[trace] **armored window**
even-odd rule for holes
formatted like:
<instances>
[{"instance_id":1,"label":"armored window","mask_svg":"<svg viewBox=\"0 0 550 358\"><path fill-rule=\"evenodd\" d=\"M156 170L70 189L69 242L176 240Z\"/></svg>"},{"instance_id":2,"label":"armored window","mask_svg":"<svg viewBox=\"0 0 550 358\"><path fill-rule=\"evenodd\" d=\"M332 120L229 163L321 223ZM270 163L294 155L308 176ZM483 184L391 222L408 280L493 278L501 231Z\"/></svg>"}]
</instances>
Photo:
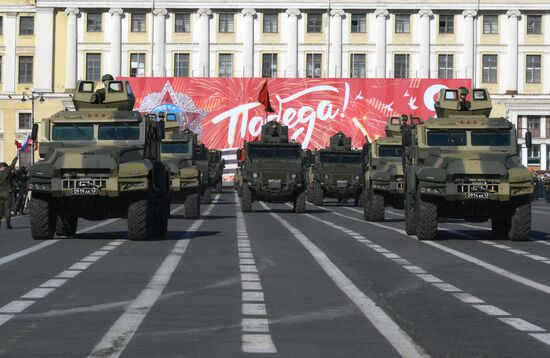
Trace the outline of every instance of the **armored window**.
<instances>
[{"instance_id":1,"label":"armored window","mask_svg":"<svg viewBox=\"0 0 550 358\"><path fill-rule=\"evenodd\" d=\"M233 33L234 31L234 14L232 13L220 13L219 16L219 32L222 33Z\"/></svg>"},{"instance_id":2,"label":"armored window","mask_svg":"<svg viewBox=\"0 0 550 358\"><path fill-rule=\"evenodd\" d=\"M265 53L263 54L262 55L262 77L266 78L270 78L270 77L274 78L277 77L277 63L278 57L276 53Z\"/></svg>"},{"instance_id":3,"label":"armored window","mask_svg":"<svg viewBox=\"0 0 550 358\"><path fill-rule=\"evenodd\" d=\"M540 116L527 116L527 130L531 132L533 137L536 138L540 138L540 124L541 120Z\"/></svg>"},{"instance_id":4,"label":"armored window","mask_svg":"<svg viewBox=\"0 0 550 358\"><path fill-rule=\"evenodd\" d=\"M541 160L540 151L540 144L533 144L530 149L529 147L528 150L528 164L531 165L540 165Z\"/></svg>"},{"instance_id":5,"label":"armored window","mask_svg":"<svg viewBox=\"0 0 550 358\"><path fill-rule=\"evenodd\" d=\"M164 142L162 143L161 144L161 151L162 153L171 154L185 154L190 153L190 148L189 142Z\"/></svg>"},{"instance_id":6,"label":"armored window","mask_svg":"<svg viewBox=\"0 0 550 358\"><path fill-rule=\"evenodd\" d=\"M437 147L456 146L464 146L467 144L466 137L466 130L429 130L427 134L427 145Z\"/></svg>"},{"instance_id":7,"label":"armored window","mask_svg":"<svg viewBox=\"0 0 550 358\"><path fill-rule=\"evenodd\" d=\"M366 14L352 14L351 21L351 32L354 33L365 33L366 31Z\"/></svg>"},{"instance_id":8,"label":"armored window","mask_svg":"<svg viewBox=\"0 0 550 358\"><path fill-rule=\"evenodd\" d=\"M320 54L307 54L306 61L306 78L320 78L322 74L321 67L322 55Z\"/></svg>"},{"instance_id":9,"label":"armored window","mask_svg":"<svg viewBox=\"0 0 550 358\"><path fill-rule=\"evenodd\" d=\"M100 124L98 127L98 140L139 140L140 136L140 127L138 123L109 123L107 124Z\"/></svg>"},{"instance_id":10,"label":"armored window","mask_svg":"<svg viewBox=\"0 0 550 358\"><path fill-rule=\"evenodd\" d=\"M20 130L31 130L32 128L32 120L31 113L23 112L25 113L20 113L18 114L18 118L17 129Z\"/></svg>"},{"instance_id":11,"label":"armored window","mask_svg":"<svg viewBox=\"0 0 550 358\"><path fill-rule=\"evenodd\" d=\"M145 54L143 53L136 53L130 55L130 76L133 77L141 77L145 76Z\"/></svg>"},{"instance_id":12,"label":"armored window","mask_svg":"<svg viewBox=\"0 0 550 358\"><path fill-rule=\"evenodd\" d=\"M189 60L190 62L189 54L177 53L174 56L174 76L177 77L189 77Z\"/></svg>"},{"instance_id":13,"label":"armored window","mask_svg":"<svg viewBox=\"0 0 550 358\"><path fill-rule=\"evenodd\" d=\"M21 16L20 19L20 29L19 34L22 35L33 35L34 33L34 17L32 16Z\"/></svg>"},{"instance_id":14,"label":"armored window","mask_svg":"<svg viewBox=\"0 0 550 358\"><path fill-rule=\"evenodd\" d=\"M144 13L132 13L131 16L131 32L146 32L146 14Z\"/></svg>"},{"instance_id":15,"label":"armored window","mask_svg":"<svg viewBox=\"0 0 550 358\"><path fill-rule=\"evenodd\" d=\"M439 15L439 33L443 34L447 34L454 33L454 15Z\"/></svg>"},{"instance_id":16,"label":"armored window","mask_svg":"<svg viewBox=\"0 0 550 358\"><path fill-rule=\"evenodd\" d=\"M111 81L110 83L109 81L108 92L111 93L119 93L123 91L123 86L122 82L118 81Z\"/></svg>"},{"instance_id":17,"label":"armored window","mask_svg":"<svg viewBox=\"0 0 550 358\"><path fill-rule=\"evenodd\" d=\"M351 64L351 72L350 77L355 78L365 78L366 76L366 55L364 54L351 54L350 60Z\"/></svg>"},{"instance_id":18,"label":"armored window","mask_svg":"<svg viewBox=\"0 0 550 358\"><path fill-rule=\"evenodd\" d=\"M541 55L526 55L526 83L541 83Z\"/></svg>"},{"instance_id":19,"label":"armored window","mask_svg":"<svg viewBox=\"0 0 550 358\"><path fill-rule=\"evenodd\" d=\"M57 141L86 141L93 140L94 136L93 128L93 124L74 123L70 124L54 124L52 131L52 140Z\"/></svg>"},{"instance_id":20,"label":"armored window","mask_svg":"<svg viewBox=\"0 0 550 358\"><path fill-rule=\"evenodd\" d=\"M278 14L271 14L267 13L263 15L263 32L266 33L277 33L278 31Z\"/></svg>"},{"instance_id":21,"label":"armored window","mask_svg":"<svg viewBox=\"0 0 550 358\"><path fill-rule=\"evenodd\" d=\"M0 35L4 34L3 33L3 18L4 17L0 16Z\"/></svg>"},{"instance_id":22,"label":"armored window","mask_svg":"<svg viewBox=\"0 0 550 358\"><path fill-rule=\"evenodd\" d=\"M93 82L81 81L78 90L78 92L87 93L92 93L94 89L94 84Z\"/></svg>"},{"instance_id":23,"label":"armored window","mask_svg":"<svg viewBox=\"0 0 550 358\"><path fill-rule=\"evenodd\" d=\"M378 156L381 157L402 157L402 146L393 146L383 145L378 147Z\"/></svg>"},{"instance_id":24,"label":"armored window","mask_svg":"<svg viewBox=\"0 0 550 358\"><path fill-rule=\"evenodd\" d=\"M101 78L101 54L97 53L87 53L86 56L86 80L91 81L99 81Z\"/></svg>"},{"instance_id":25,"label":"armored window","mask_svg":"<svg viewBox=\"0 0 550 358\"><path fill-rule=\"evenodd\" d=\"M527 18L527 34L541 34L542 32L542 16L540 15L528 15Z\"/></svg>"},{"instance_id":26,"label":"armored window","mask_svg":"<svg viewBox=\"0 0 550 358\"><path fill-rule=\"evenodd\" d=\"M87 16L87 32L102 32L102 13L88 13Z\"/></svg>"},{"instance_id":27,"label":"armored window","mask_svg":"<svg viewBox=\"0 0 550 358\"><path fill-rule=\"evenodd\" d=\"M176 13L175 16L175 32L178 33L189 33L190 31L190 14L188 13Z\"/></svg>"},{"instance_id":28,"label":"armored window","mask_svg":"<svg viewBox=\"0 0 550 358\"><path fill-rule=\"evenodd\" d=\"M33 83L33 57L31 56L19 56L19 71L18 82L21 83Z\"/></svg>"},{"instance_id":29,"label":"armored window","mask_svg":"<svg viewBox=\"0 0 550 358\"><path fill-rule=\"evenodd\" d=\"M497 34L498 32L498 16L496 15L484 15L483 18L483 33L486 34Z\"/></svg>"},{"instance_id":30,"label":"armored window","mask_svg":"<svg viewBox=\"0 0 550 358\"><path fill-rule=\"evenodd\" d=\"M307 32L310 33L321 33L322 31L322 14L318 13L308 13L307 16Z\"/></svg>"},{"instance_id":31,"label":"armored window","mask_svg":"<svg viewBox=\"0 0 550 358\"><path fill-rule=\"evenodd\" d=\"M408 14L396 14L395 17L395 33L410 33L410 15Z\"/></svg>"},{"instance_id":32,"label":"armored window","mask_svg":"<svg viewBox=\"0 0 550 358\"><path fill-rule=\"evenodd\" d=\"M448 79L453 78L453 74L454 56L451 54L441 54L439 55L438 56L438 78L443 79Z\"/></svg>"},{"instance_id":33,"label":"armored window","mask_svg":"<svg viewBox=\"0 0 550 358\"><path fill-rule=\"evenodd\" d=\"M473 130L471 133L472 146L510 146L511 142L510 132L507 130Z\"/></svg>"},{"instance_id":34,"label":"armored window","mask_svg":"<svg viewBox=\"0 0 550 358\"><path fill-rule=\"evenodd\" d=\"M409 67L410 55L408 54L395 54L394 59L394 78L409 78Z\"/></svg>"},{"instance_id":35,"label":"armored window","mask_svg":"<svg viewBox=\"0 0 550 358\"><path fill-rule=\"evenodd\" d=\"M497 83L497 55L482 55L482 83Z\"/></svg>"},{"instance_id":36,"label":"armored window","mask_svg":"<svg viewBox=\"0 0 550 358\"><path fill-rule=\"evenodd\" d=\"M219 54L219 77L232 77L233 75L233 55L231 54Z\"/></svg>"}]
</instances>

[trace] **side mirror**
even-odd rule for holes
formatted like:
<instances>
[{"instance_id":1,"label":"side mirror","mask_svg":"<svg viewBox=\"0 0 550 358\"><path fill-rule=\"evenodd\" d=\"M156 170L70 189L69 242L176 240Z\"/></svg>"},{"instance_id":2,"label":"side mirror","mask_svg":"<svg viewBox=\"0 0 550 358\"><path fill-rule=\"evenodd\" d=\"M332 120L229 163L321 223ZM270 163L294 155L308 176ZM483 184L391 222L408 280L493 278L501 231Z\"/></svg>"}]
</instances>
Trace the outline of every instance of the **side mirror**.
<instances>
[{"instance_id":1,"label":"side mirror","mask_svg":"<svg viewBox=\"0 0 550 358\"><path fill-rule=\"evenodd\" d=\"M532 146L532 133L529 131L527 131L525 135L525 143L527 148L531 148Z\"/></svg>"},{"instance_id":2,"label":"side mirror","mask_svg":"<svg viewBox=\"0 0 550 358\"><path fill-rule=\"evenodd\" d=\"M37 123L34 123L32 129L31 135L31 139L33 142L37 140L38 134L38 132L39 128Z\"/></svg>"},{"instance_id":3,"label":"side mirror","mask_svg":"<svg viewBox=\"0 0 550 358\"><path fill-rule=\"evenodd\" d=\"M237 151L237 160L240 160L242 157L242 150L240 147Z\"/></svg>"}]
</instances>

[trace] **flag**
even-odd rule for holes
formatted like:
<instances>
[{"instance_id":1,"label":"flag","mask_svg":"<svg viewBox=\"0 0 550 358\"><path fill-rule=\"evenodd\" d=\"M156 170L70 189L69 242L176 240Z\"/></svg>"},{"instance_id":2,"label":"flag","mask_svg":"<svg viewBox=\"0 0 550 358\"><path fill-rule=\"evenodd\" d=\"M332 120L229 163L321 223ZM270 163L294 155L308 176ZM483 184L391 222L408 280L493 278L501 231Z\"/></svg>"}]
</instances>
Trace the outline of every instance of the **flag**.
<instances>
[{"instance_id":1,"label":"flag","mask_svg":"<svg viewBox=\"0 0 550 358\"><path fill-rule=\"evenodd\" d=\"M15 144L18 150L21 148L21 144L16 140L15 139Z\"/></svg>"},{"instance_id":2,"label":"flag","mask_svg":"<svg viewBox=\"0 0 550 358\"><path fill-rule=\"evenodd\" d=\"M271 112L275 112L271 106L269 98L268 86L267 85L267 79L263 84L261 89L259 93L258 102L260 102L264 107L266 112L270 113Z\"/></svg>"}]
</instances>

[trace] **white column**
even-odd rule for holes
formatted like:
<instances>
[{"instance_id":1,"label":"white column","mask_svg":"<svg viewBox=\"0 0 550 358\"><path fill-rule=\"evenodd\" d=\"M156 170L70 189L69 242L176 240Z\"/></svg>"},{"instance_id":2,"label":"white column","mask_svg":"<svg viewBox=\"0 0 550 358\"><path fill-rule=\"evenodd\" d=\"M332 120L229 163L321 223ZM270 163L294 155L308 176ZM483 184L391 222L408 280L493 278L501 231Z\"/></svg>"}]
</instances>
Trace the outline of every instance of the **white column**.
<instances>
[{"instance_id":1,"label":"white column","mask_svg":"<svg viewBox=\"0 0 550 358\"><path fill-rule=\"evenodd\" d=\"M256 11L251 8L246 8L241 11L243 18L244 22L243 24L244 28L243 37L243 77L253 77L254 69L254 16L256 15Z\"/></svg>"},{"instance_id":2,"label":"white column","mask_svg":"<svg viewBox=\"0 0 550 358\"><path fill-rule=\"evenodd\" d=\"M522 166L523 164L526 168L528 165L528 150L524 143L521 148L521 158Z\"/></svg>"},{"instance_id":3,"label":"white column","mask_svg":"<svg viewBox=\"0 0 550 358\"><path fill-rule=\"evenodd\" d=\"M332 9L330 13L332 20L331 34L330 57L330 68L328 69L329 77L335 77L339 78L342 77L342 20L345 15L344 10L340 9Z\"/></svg>"},{"instance_id":4,"label":"white column","mask_svg":"<svg viewBox=\"0 0 550 358\"><path fill-rule=\"evenodd\" d=\"M111 40L110 38L111 45L110 49L111 55L111 61L109 71L109 73L115 77L120 76L121 74L121 28L122 28L121 24L123 12L122 8L113 8L109 10L111 17Z\"/></svg>"},{"instance_id":5,"label":"white column","mask_svg":"<svg viewBox=\"0 0 550 358\"><path fill-rule=\"evenodd\" d=\"M430 78L430 19L433 15L432 10L426 9L422 9L419 11L420 23L420 39L419 44L420 49L419 53L420 59L419 74L418 78Z\"/></svg>"},{"instance_id":6,"label":"white column","mask_svg":"<svg viewBox=\"0 0 550 358\"><path fill-rule=\"evenodd\" d=\"M297 64L298 58L298 17L300 14L300 9L289 9L285 12L288 17L288 28L287 51L286 58L287 62L286 71L286 77L298 77L298 68Z\"/></svg>"},{"instance_id":7,"label":"white column","mask_svg":"<svg viewBox=\"0 0 550 358\"><path fill-rule=\"evenodd\" d=\"M163 8L153 10L154 20L154 32L153 61L153 76L158 77L164 77L165 75L166 63L165 59L166 45L166 15L168 14L167 9Z\"/></svg>"},{"instance_id":8,"label":"white column","mask_svg":"<svg viewBox=\"0 0 550 358\"><path fill-rule=\"evenodd\" d=\"M209 29L210 25L210 16L212 15L212 11L207 8L200 8L197 12L199 16L198 24L199 30L199 76L204 77L209 77L210 73L209 58L210 55L209 50L209 37L210 33Z\"/></svg>"},{"instance_id":9,"label":"white column","mask_svg":"<svg viewBox=\"0 0 550 358\"><path fill-rule=\"evenodd\" d=\"M541 170L547 170L547 145L546 143L542 143L540 146Z\"/></svg>"},{"instance_id":10,"label":"white column","mask_svg":"<svg viewBox=\"0 0 550 358\"><path fill-rule=\"evenodd\" d=\"M76 85L77 75L77 16L79 13L79 8L66 8L65 12L68 14L67 31L66 58L66 73L65 90L74 89Z\"/></svg>"},{"instance_id":11,"label":"white column","mask_svg":"<svg viewBox=\"0 0 550 358\"><path fill-rule=\"evenodd\" d=\"M468 78L474 78L474 42L475 44L474 35L474 19L477 15L477 10L464 10L462 14L464 18L464 70L463 75L459 75L459 77Z\"/></svg>"},{"instance_id":12,"label":"white column","mask_svg":"<svg viewBox=\"0 0 550 358\"><path fill-rule=\"evenodd\" d=\"M510 10L506 13L508 21L507 55L506 76L507 80L506 87L506 94L517 94L518 86L518 19L521 15L520 10Z\"/></svg>"},{"instance_id":13,"label":"white column","mask_svg":"<svg viewBox=\"0 0 550 358\"><path fill-rule=\"evenodd\" d=\"M378 9L375 11L376 23L376 45L375 49L376 53L376 78L386 78L386 19L389 15L389 12L385 9Z\"/></svg>"},{"instance_id":14,"label":"white column","mask_svg":"<svg viewBox=\"0 0 550 358\"><path fill-rule=\"evenodd\" d=\"M15 93L16 89L16 83L17 79L16 74L16 49L17 27L17 14L14 12L7 12L4 21L4 38L5 54L3 59L3 65L4 71L2 71L3 92L8 93Z\"/></svg>"},{"instance_id":15,"label":"white column","mask_svg":"<svg viewBox=\"0 0 550 358\"><path fill-rule=\"evenodd\" d=\"M36 31L36 42L35 63L39 65L39 70L36 71L35 90L41 92L52 92L53 86L53 49L54 27L54 23L53 8L36 8L36 12L35 27L40 31Z\"/></svg>"}]
</instances>

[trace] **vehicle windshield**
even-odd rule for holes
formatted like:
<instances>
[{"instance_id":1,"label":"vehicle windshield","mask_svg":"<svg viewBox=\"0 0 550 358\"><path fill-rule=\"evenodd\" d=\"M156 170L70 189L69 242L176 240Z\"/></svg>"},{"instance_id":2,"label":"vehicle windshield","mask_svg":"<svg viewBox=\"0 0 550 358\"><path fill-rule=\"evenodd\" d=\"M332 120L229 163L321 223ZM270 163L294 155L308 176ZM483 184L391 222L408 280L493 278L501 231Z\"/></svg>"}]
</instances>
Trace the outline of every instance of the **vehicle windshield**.
<instances>
[{"instance_id":1,"label":"vehicle windshield","mask_svg":"<svg viewBox=\"0 0 550 358\"><path fill-rule=\"evenodd\" d=\"M320 159L321 163L335 163L352 164L356 164L361 163L361 153L357 152L358 153L331 153L321 152L321 156Z\"/></svg>"},{"instance_id":2,"label":"vehicle windshield","mask_svg":"<svg viewBox=\"0 0 550 358\"><path fill-rule=\"evenodd\" d=\"M195 152L195 159L199 161L209 160L208 159L208 152L205 150L202 150Z\"/></svg>"},{"instance_id":3,"label":"vehicle windshield","mask_svg":"<svg viewBox=\"0 0 550 358\"><path fill-rule=\"evenodd\" d=\"M402 157L402 146L396 145L380 145L378 148L378 156L381 157Z\"/></svg>"},{"instance_id":4,"label":"vehicle windshield","mask_svg":"<svg viewBox=\"0 0 550 358\"><path fill-rule=\"evenodd\" d=\"M471 130L471 140L473 146L509 146L511 142L510 132L507 130Z\"/></svg>"},{"instance_id":5,"label":"vehicle windshield","mask_svg":"<svg viewBox=\"0 0 550 358\"><path fill-rule=\"evenodd\" d=\"M466 130L429 130L427 134L427 144L430 146L440 147L451 146L466 146L467 142L466 137Z\"/></svg>"},{"instance_id":6,"label":"vehicle windshield","mask_svg":"<svg viewBox=\"0 0 550 358\"><path fill-rule=\"evenodd\" d=\"M52 134L52 140L57 141L88 141L94 139L94 129L92 124L72 123L74 124L57 124L53 125Z\"/></svg>"},{"instance_id":7,"label":"vehicle windshield","mask_svg":"<svg viewBox=\"0 0 550 358\"><path fill-rule=\"evenodd\" d=\"M139 123L126 123L116 123L100 124L98 130L98 136L99 140L139 140L140 136L140 127Z\"/></svg>"},{"instance_id":8,"label":"vehicle windshield","mask_svg":"<svg viewBox=\"0 0 550 358\"><path fill-rule=\"evenodd\" d=\"M248 146L248 154L249 158L254 159L301 159L301 152L300 147L296 146L289 147L277 146Z\"/></svg>"},{"instance_id":9,"label":"vehicle windshield","mask_svg":"<svg viewBox=\"0 0 550 358\"><path fill-rule=\"evenodd\" d=\"M190 152L189 143L190 142L165 142L161 143L161 152L167 154L186 154Z\"/></svg>"}]
</instances>

